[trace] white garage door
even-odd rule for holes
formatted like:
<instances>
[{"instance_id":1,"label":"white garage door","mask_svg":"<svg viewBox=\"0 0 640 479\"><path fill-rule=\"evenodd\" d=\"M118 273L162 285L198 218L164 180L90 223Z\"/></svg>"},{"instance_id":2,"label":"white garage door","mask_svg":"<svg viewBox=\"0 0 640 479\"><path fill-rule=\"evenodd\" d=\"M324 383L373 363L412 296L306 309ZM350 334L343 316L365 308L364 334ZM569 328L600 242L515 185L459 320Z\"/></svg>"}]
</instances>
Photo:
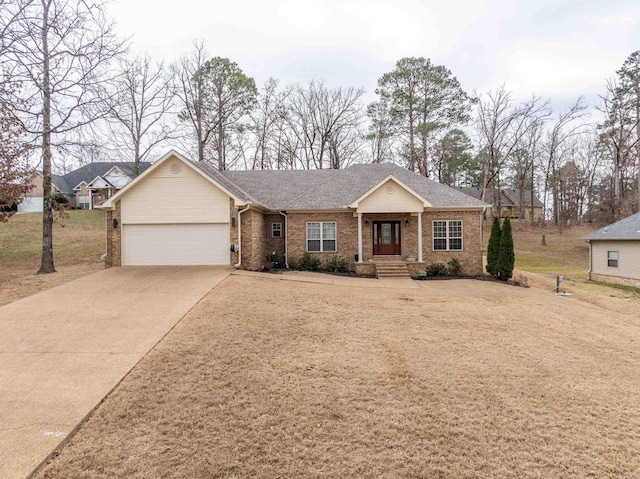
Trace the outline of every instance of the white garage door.
<instances>
[{"instance_id":1,"label":"white garage door","mask_svg":"<svg viewBox=\"0 0 640 479\"><path fill-rule=\"evenodd\" d=\"M229 244L229 223L224 224L182 224L160 225L137 225L127 224L122 226L122 265L230 265Z\"/></svg>"},{"instance_id":2,"label":"white garage door","mask_svg":"<svg viewBox=\"0 0 640 479\"><path fill-rule=\"evenodd\" d=\"M37 197L24 197L22 201L18 205L18 212L43 212L43 196Z\"/></svg>"}]
</instances>

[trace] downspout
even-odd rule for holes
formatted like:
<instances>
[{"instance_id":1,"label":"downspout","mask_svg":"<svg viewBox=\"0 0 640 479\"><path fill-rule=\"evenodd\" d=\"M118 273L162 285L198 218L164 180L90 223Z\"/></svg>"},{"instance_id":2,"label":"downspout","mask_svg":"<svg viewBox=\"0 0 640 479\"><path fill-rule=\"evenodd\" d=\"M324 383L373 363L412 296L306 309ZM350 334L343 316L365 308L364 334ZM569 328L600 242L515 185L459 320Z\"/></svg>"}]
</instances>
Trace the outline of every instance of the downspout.
<instances>
[{"instance_id":1,"label":"downspout","mask_svg":"<svg viewBox=\"0 0 640 479\"><path fill-rule=\"evenodd\" d=\"M237 252L238 256L238 261L239 262L234 265L235 268L240 268L242 263L241 254L241 248L242 250L241 243L241 214L249 209L250 208L249 204L245 209L238 211L237 217L238 229L238 248Z\"/></svg>"},{"instance_id":2,"label":"downspout","mask_svg":"<svg viewBox=\"0 0 640 479\"><path fill-rule=\"evenodd\" d=\"M481 231L480 241L481 251L484 247L484 222L485 216L486 206L482 208L482 210L480 220L480 233Z\"/></svg>"},{"instance_id":3,"label":"downspout","mask_svg":"<svg viewBox=\"0 0 640 479\"><path fill-rule=\"evenodd\" d=\"M587 241L589 245L589 259L590 259L588 275L588 280L592 281L591 280L592 268L593 261L592 242L589 240L587 240Z\"/></svg>"},{"instance_id":4,"label":"downspout","mask_svg":"<svg viewBox=\"0 0 640 479\"><path fill-rule=\"evenodd\" d=\"M288 270L288 233L287 214L281 211L278 213L284 217L284 252L285 266Z\"/></svg>"}]
</instances>

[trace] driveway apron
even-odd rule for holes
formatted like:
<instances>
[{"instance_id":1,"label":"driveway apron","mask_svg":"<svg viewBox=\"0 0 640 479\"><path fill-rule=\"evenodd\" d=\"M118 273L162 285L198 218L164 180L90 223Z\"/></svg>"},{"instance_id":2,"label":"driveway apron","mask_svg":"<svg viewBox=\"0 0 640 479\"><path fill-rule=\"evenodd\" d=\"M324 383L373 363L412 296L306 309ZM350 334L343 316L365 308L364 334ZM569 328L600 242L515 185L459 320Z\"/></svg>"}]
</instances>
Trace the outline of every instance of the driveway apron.
<instances>
[{"instance_id":1,"label":"driveway apron","mask_svg":"<svg viewBox=\"0 0 640 479\"><path fill-rule=\"evenodd\" d=\"M197 302L230 273L230 267L168 267L128 267L107 269L13 303L0 307L0 479L25 478L74 428L136 364Z\"/></svg>"}]
</instances>

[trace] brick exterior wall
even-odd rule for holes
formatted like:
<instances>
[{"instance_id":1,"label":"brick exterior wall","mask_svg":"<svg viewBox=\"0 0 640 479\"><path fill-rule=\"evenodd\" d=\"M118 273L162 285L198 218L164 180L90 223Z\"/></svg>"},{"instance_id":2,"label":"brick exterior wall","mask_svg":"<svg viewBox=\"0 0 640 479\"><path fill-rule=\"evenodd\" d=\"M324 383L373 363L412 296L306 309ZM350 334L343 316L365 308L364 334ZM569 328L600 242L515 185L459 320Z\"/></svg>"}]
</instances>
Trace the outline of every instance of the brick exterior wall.
<instances>
[{"instance_id":1,"label":"brick exterior wall","mask_svg":"<svg viewBox=\"0 0 640 479\"><path fill-rule=\"evenodd\" d=\"M439 212L425 211L422 218L423 263L408 263L410 270L415 273L426 268L430 264L439 262L445 264L455 257L460 261L465 275L473 276L482 274L481 213L477 211ZM306 223L335 221L337 229L337 252L311 253L325 262L334 256L343 257L353 269L358 248L357 233L357 219L352 212L337 213L288 213L288 256L302 256L306 250ZM373 258L373 221L400 221L401 229L401 259L406 260L408 256L418 257L418 218L407 213L405 214L364 214L362 220L362 233L363 259L365 263ZM463 220L463 249L459 251L433 251L432 224L433 220ZM357 267L364 274L368 274L370 268Z\"/></svg>"},{"instance_id":2,"label":"brick exterior wall","mask_svg":"<svg viewBox=\"0 0 640 479\"><path fill-rule=\"evenodd\" d=\"M116 201L115 210L107 211L106 218L107 242L107 255L105 261L105 268L108 268L116 266L121 266L121 231L122 227L121 220L121 201ZM117 228L113 228L113 221L115 218L118 222Z\"/></svg>"},{"instance_id":3,"label":"brick exterior wall","mask_svg":"<svg viewBox=\"0 0 640 479\"><path fill-rule=\"evenodd\" d=\"M306 251L306 222L336 222L336 252L314 252L313 255L321 259L323 263L334 257L341 257L353 267L354 257L358 250L357 245L357 218L353 216L352 212L338 212L334 213L291 213L287 214L288 232L287 243L289 257L301 257Z\"/></svg>"},{"instance_id":4,"label":"brick exterior wall","mask_svg":"<svg viewBox=\"0 0 640 479\"><path fill-rule=\"evenodd\" d=\"M242 231L242 245L241 252L243 269L261 270L266 261L266 255L265 226L264 215L258 211L251 209L244 212L241 217Z\"/></svg>"},{"instance_id":5,"label":"brick exterior wall","mask_svg":"<svg viewBox=\"0 0 640 479\"><path fill-rule=\"evenodd\" d=\"M445 264L453 258L458 259L462 266L463 274L474 276L482 274L481 214L479 211L440 212L427 211L423 215L423 260L426 265L437 263L443 263ZM432 220L462 220L463 224L463 250L459 251L433 251L433 231Z\"/></svg>"},{"instance_id":6,"label":"brick exterior wall","mask_svg":"<svg viewBox=\"0 0 640 479\"><path fill-rule=\"evenodd\" d=\"M285 226L285 217L279 214L269 214L264 216L264 221L265 255L270 255L274 253L279 256L284 256L285 252L285 239L286 235ZM273 237L272 232L272 227L273 223L279 223L281 226L281 237Z\"/></svg>"}]
</instances>

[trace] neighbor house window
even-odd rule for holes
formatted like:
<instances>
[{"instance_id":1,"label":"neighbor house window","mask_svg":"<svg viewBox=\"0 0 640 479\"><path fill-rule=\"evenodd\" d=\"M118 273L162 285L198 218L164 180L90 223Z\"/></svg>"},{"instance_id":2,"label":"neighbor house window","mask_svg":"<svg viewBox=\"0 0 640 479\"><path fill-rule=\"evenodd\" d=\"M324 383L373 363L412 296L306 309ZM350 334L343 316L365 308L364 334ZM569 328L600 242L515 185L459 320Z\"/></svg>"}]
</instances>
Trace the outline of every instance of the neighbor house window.
<instances>
[{"instance_id":1,"label":"neighbor house window","mask_svg":"<svg viewBox=\"0 0 640 479\"><path fill-rule=\"evenodd\" d=\"M79 195L78 198L78 208L83 209L89 209L90 207L90 196L88 195Z\"/></svg>"},{"instance_id":2,"label":"neighbor house window","mask_svg":"<svg viewBox=\"0 0 640 479\"><path fill-rule=\"evenodd\" d=\"M309 222L307 225L307 251L312 252L336 252L336 222Z\"/></svg>"},{"instance_id":3,"label":"neighbor house window","mask_svg":"<svg viewBox=\"0 0 640 479\"><path fill-rule=\"evenodd\" d=\"M618 267L618 251L608 251L607 255L608 261L608 266L611 267Z\"/></svg>"},{"instance_id":4,"label":"neighbor house window","mask_svg":"<svg viewBox=\"0 0 640 479\"><path fill-rule=\"evenodd\" d=\"M446 221L433 221L433 250L462 250L462 220L448 220Z\"/></svg>"},{"instance_id":5,"label":"neighbor house window","mask_svg":"<svg viewBox=\"0 0 640 479\"><path fill-rule=\"evenodd\" d=\"M272 237L276 238L280 238L282 235L282 224L280 223L272 223Z\"/></svg>"}]
</instances>

